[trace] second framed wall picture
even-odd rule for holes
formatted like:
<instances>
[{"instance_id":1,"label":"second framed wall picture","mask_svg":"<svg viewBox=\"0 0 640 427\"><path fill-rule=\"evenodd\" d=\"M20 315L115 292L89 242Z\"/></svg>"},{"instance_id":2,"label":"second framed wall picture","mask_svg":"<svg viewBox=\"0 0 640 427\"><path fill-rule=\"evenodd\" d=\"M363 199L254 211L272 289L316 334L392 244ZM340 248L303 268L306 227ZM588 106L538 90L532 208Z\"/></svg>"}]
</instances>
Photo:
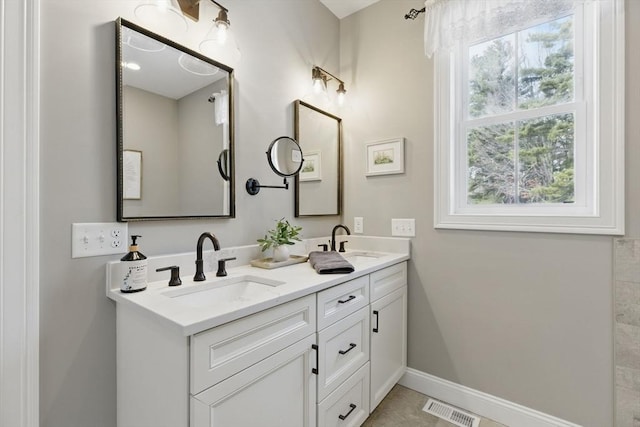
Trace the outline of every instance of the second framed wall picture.
<instances>
[{"instance_id":1,"label":"second framed wall picture","mask_svg":"<svg viewBox=\"0 0 640 427\"><path fill-rule=\"evenodd\" d=\"M396 174L404 173L404 138L395 138L391 139L366 143L366 176L370 176Z\"/></svg>"}]
</instances>

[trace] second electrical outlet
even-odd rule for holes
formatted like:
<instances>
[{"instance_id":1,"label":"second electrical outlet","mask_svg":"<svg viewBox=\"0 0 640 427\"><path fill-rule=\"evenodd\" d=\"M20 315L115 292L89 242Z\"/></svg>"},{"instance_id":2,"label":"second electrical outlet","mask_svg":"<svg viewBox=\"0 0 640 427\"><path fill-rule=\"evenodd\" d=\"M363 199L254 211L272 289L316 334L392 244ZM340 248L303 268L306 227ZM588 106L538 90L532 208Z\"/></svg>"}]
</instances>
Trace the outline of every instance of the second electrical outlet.
<instances>
[{"instance_id":1,"label":"second electrical outlet","mask_svg":"<svg viewBox=\"0 0 640 427\"><path fill-rule=\"evenodd\" d=\"M363 217L354 217L354 233L359 233L359 234L363 233Z\"/></svg>"}]
</instances>

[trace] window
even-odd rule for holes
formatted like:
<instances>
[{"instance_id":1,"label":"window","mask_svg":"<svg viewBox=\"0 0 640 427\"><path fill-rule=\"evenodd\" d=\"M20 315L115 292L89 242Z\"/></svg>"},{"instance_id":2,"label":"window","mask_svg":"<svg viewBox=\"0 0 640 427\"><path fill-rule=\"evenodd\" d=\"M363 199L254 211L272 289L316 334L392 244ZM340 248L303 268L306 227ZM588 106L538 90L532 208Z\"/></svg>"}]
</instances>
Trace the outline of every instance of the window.
<instances>
[{"instance_id":1,"label":"window","mask_svg":"<svg viewBox=\"0 0 640 427\"><path fill-rule=\"evenodd\" d=\"M435 228L449 228L609 234L623 234L623 150L624 146L623 39L622 0L577 1L573 8L551 17L534 19L515 28L478 39L462 40L449 50L436 52L436 159Z\"/></svg>"}]
</instances>

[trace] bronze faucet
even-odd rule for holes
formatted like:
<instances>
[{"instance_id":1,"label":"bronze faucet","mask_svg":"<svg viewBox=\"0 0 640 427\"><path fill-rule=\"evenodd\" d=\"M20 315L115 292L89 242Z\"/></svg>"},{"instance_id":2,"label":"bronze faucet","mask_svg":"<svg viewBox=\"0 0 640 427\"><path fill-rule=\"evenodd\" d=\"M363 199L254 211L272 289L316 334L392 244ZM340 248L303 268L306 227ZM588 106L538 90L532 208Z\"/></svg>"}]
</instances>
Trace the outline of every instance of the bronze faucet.
<instances>
[{"instance_id":1,"label":"bronze faucet","mask_svg":"<svg viewBox=\"0 0 640 427\"><path fill-rule=\"evenodd\" d=\"M350 235L351 233L348 227L344 225L340 224L339 224L334 227L332 231L331 244L331 250L334 251L336 250L335 240L335 236L337 229L342 228L347 232L347 235ZM344 245L345 241L342 241L340 245L340 252L345 252Z\"/></svg>"},{"instance_id":2,"label":"bronze faucet","mask_svg":"<svg viewBox=\"0 0 640 427\"><path fill-rule=\"evenodd\" d=\"M209 232L205 232L200 235L197 244L196 267L196 271L193 281L202 281L206 280L203 270L203 253L202 247L205 239L209 239L212 241L215 251L220 251L220 245L216 236ZM218 277L222 277L227 276L226 267L226 261L236 260L235 256L230 258L218 259L218 269L216 275Z\"/></svg>"}]
</instances>

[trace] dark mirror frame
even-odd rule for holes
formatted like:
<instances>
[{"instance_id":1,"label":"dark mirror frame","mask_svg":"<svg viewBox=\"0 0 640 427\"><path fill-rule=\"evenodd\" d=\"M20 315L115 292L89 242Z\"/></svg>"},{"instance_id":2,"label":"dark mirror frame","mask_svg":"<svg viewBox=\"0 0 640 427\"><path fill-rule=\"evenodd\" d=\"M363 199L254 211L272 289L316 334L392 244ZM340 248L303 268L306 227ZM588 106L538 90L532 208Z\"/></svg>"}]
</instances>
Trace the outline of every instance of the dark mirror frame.
<instances>
[{"instance_id":1,"label":"dark mirror frame","mask_svg":"<svg viewBox=\"0 0 640 427\"><path fill-rule=\"evenodd\" d=\"M301 100L294 101L294 116L295 132L294 137L302 149L304 158L304 143L301 139L300 120L300 106L304 107L326 116L332 119L336 120L337 138L338 145L337 150L338 157L337 162L337 213L307 214L300 214L300 177L298 173L295 178L295 217L308 217L331 216L338 216L342 214L343 196L343 184L342 180L343 172L343 139L342 118L322 110Z\"/></svg>"},{"instance_id":2,"label":"dark mirror frame","mask_svg":"<svg viewBox=\"0 0 640 427\"><path fill-rule=\"evenodd\" d=\"M234 91L234 75L233 68L212 59L124 19L119 17L115 22L116 26L115 50L116 54L115 60L116 84L117 141L116 147L117 163L117 221L122 222L152 220L195 219L220 218L235 218L235 159L234 138L235 134ZM124 149L123 132L123 71L121 66L122 60L122 27L126 27L145 35L175 49L183 52L215 66L227 72L229 83L228 87L229 99L229 146L228 153L224 156L228 161L228 168L223 168L220 164L216 165L216 159L212 159L211 168L218 168L221 173L222 179L229 182L229 215L197 215L128 217L124 216L123 184L123 153Z\"/></svg>"}]
</instances>

